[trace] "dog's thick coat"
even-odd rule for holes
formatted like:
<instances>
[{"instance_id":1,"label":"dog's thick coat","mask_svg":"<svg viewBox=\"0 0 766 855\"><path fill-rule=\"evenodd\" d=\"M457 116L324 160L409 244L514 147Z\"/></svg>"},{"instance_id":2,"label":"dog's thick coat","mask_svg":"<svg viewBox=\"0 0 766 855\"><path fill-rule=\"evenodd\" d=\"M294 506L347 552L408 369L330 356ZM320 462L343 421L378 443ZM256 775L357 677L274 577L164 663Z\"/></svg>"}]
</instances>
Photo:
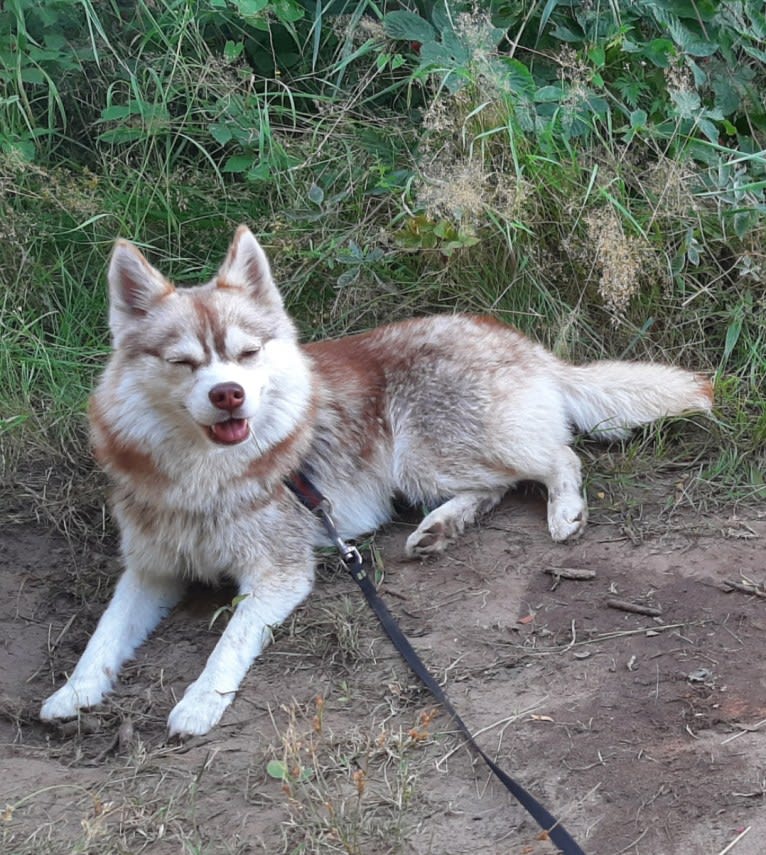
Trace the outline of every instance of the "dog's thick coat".
<instances>
[{"instance_id":1,"label":"dog's thick coat","mask_svg":"<svg viewBox=\"0 0 766 855\"><path fill-rule=\"evenodd\" d=\"M409 320L343 339L300 346L260 245L246 227L240 227L216 279L202 286L176 290L130 243L118 241L110 264L110 321L114 351L91 400L90 418L95 456L114 482L113 511L120 528L125 569L109 605L68 682L43 703L42 719L63 719L102 700L126 660L181 597L187 579L234 578L243 596L202 672L169 715L170 734L204 734L217 723L270 634L311 591L314 572L313 546L323 540L316 521L283 486L284 479L302 467L331 501L339 530L349 538L371 531L390 518L394 495L434 508L408 538L405 551L413 557L439 552L482 512L494 506L510 486L523 478L542 482L548 489L548 527L557 542L579 535L586 520L578 459L570 447L573 428L607 438L623 436L630 428L658 418L711 407L712 389L706 378L677 368L648 363L600 362L576 367L563 362L513 329L489 318L456 315Z\"/></svg>"}]
</instances>

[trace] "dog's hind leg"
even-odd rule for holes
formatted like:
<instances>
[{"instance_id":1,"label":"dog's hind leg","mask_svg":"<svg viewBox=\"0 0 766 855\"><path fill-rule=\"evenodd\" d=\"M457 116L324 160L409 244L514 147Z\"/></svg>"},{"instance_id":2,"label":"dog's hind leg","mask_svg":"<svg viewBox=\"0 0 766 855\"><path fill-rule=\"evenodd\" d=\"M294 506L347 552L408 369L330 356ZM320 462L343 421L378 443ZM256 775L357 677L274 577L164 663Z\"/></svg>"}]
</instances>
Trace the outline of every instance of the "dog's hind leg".
<instances>
[{"instance_id":1,"label":"dog's hind leg","mask_svg":"<svg viewBox=\"0 0 766 855\"><path fill-rule=\"evenodd\" d=\"M440 553L463 532L465 526L474 522L479 515L488 511L500 501L507 488L504 488L461 492L429 513L406 541L405 552L408 557L421 557Z\"/></svg>"},{"instance_id":2,"label":"dog's hind leg","mask_svg":"<svg viewBox=\"0 0 766 855\"><path fill-rule=\"evenodd\" d=\"M547 514L549 531L554 541L571 540L581 535L587 522L587 507L582 492L580 460L570 447L562 446L555 454L550 471L540 479L544 482L548 490Z\"/></svg>"}]
</instances>

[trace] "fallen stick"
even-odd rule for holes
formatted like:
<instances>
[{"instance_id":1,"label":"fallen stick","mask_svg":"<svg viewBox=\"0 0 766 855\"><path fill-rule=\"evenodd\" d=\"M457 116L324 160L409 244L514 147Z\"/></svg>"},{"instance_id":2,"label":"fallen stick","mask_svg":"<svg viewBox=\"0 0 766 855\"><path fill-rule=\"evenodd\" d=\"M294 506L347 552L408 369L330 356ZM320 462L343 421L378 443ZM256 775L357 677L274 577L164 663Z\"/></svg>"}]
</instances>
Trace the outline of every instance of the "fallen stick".
<instances>
[{"instance_id":1,"label":"fallen stick","mask_svg":"<svg viewBox=\"0 0 766 855\"><path fill-rule=\"evenodd\" d=\"M736 590L748 594L763 598L766 598L766 592L752 583L744 583L725 580L722 584L724 588L727 592L731 592L731 590Z\"/></svg>"},{"instance_id":2,"label":"fallen stick","mask_svg":"<svg viewBox=\"0 0 766 855\"><path fill-rule=\"evenodd\" d=\"M662 610L657 607L639 604L614 598L606 599L606 604L608 607L632 613L655 617L661 616Z\"/></svg>"},{"instance_id":3,"label":"fallen stick","mask_svg":"<svg viewBox=\"0 0 766 855\"><path fill-rule=\"evenodd\" d=\"M545 568L544 572L557 578L562 578L574 580L591 580L595 578L596 574L593 570L577 568Z\"/></svg>"},{"instance_id":4,"label":"fallen stick","mask_svg":"<svg viewBox=\"0 0 766 855\"><path fill-rule=\"evenodd\" d=\"M751 830L752 826L748 826L733 839L718 855L726 855L726 853L730 852L735 845Z\"/></svg>"},{"instance_id":5,"label":"fallen stick","mask_svg":"<svg viewBox=\"0 0 766 855\"><path fill-rule=\"evenodd\" d=\"M529 656L543 656L558 655L569 650L616 639L639 635L657 635L662 632L682 629L689 626L703 626L714 621L711 620L699 620L688 623L658 624L627 630L620 630L601 633L588 638L566 644L545 649L537 648L524 648Z\"/></svg>"}]
</instances>

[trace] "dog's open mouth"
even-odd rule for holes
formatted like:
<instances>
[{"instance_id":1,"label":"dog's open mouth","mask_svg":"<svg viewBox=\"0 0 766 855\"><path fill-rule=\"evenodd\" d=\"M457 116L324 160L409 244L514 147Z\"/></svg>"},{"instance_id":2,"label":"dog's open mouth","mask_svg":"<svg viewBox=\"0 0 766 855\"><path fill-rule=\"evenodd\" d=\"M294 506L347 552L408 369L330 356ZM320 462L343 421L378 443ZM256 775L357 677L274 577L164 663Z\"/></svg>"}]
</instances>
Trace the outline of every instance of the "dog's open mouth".
<instances>
[{"instance_id":1,"label":"dog's open mouth","mask_svg":"<svg viewBox=\"0 0 766 855\"><path fill-rule=\"evenodd\" d=\"M247 419L237 418L232 418L225 421L219 422L212 425L207 428L208 435L215 442L220 444L229 445L237 444L245 440L249 435L249 425Z\"/></svg>"}]
</instances>

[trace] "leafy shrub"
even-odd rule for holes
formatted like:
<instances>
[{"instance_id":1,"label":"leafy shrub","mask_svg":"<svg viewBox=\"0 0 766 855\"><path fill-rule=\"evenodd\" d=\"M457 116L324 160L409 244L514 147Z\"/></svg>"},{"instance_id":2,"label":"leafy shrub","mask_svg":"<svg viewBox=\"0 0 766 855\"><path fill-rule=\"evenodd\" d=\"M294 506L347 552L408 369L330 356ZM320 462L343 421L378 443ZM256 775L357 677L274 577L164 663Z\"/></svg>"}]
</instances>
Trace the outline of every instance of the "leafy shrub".
<instances>
[{"instance_id":1,"label":"leafy shrub","mask_svg":"<svg viewBox=\"0 0 766 855\"><path fill-rule=\"evenodd\" d=\"M708 366L730 377L718 382L728 431L743 447L762 448L766 328L764 317L766 148L766 17L757 0L625 0L610 2L483 0L469 5L455 0L145 0L94 4L91 0L9 0L0 11L0 231L0 273L5 285L0 358L6 385L0 433L10 434L24 421L57 431L82 410L85 394L107 341L103 323L103 267L114 235L139 240L162 268L182 282L210 276L237 221L250 221L264 237L295 314L307 335L332 334L421 311L459 308L493 312L532 332L567 357L656 356ZM721 468L736 469L736 453Z\"/></svg>"},{"instance_id":2,"label":"leafy shrub","mask_svg":"<svg viewBox=\"0 0 766 855\"><path fill-rule=\"evenodd\" d=\"M593 279L577 260L595 259L601 298L617 320L646 280L685 289L706 253L732 284L747 286L747 279L762 281L763 270L752 254L763 238L766 115L761 95L766 81L764 43L766 20L760 3L656 0L608 5L566 2L494 5L485 9L440 1L423 14L396 9L382 19L387 34L408 49L413 78L427 91L413 219L401 232L410 246L420 234L427 249L437 228L446 231L445 215L456 231L490 234L499 221L515 253L542 240L551 254L571 257L571 277ZM548 200L541 206L534 193L544 188ZM543 218L543 234L534 224ZM578 243L585 251L569 253Z\"/></svg>"}]
</instances>

